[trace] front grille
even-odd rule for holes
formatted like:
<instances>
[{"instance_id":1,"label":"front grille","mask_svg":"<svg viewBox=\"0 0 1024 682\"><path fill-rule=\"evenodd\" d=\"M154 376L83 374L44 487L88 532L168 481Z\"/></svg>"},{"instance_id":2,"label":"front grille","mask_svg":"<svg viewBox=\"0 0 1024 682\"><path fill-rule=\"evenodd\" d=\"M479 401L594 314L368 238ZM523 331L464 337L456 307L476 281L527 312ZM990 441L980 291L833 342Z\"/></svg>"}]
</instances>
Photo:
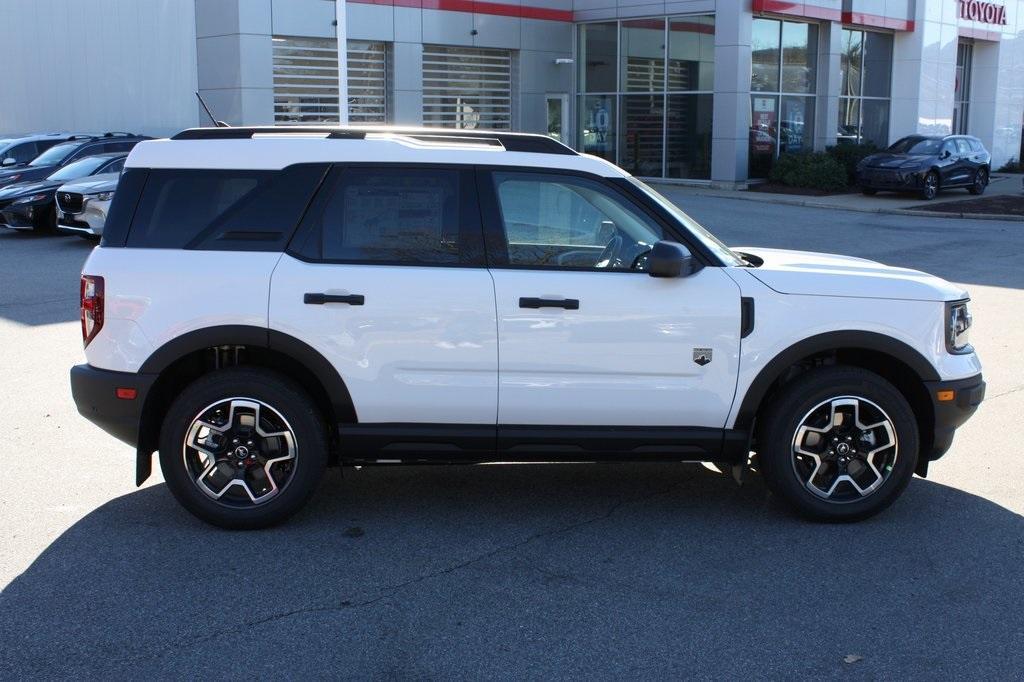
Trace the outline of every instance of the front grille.
<instances>
[{"instance_id":1,"label":"front grille","mask_svg":"<svg viewBox=\"0 0 1024 682\"><path fill-rule=\"evenodd\" d=\"M63 212L74 214L82 212L84 203L84 198L82 194L78 193L58 192L56 197L58 205Z\"/></svg>"},{"instance_id":2,"label":"front grille","mask_svg":"<svg viewBox=\"0 0 1024 682\"><path fill-rule=\"evenodd\" d=\"M875 181L884 182L897 182L899 179L897 172L893 170L873 170L871 173L871 179Z\"/></svg>"}]
</instances>

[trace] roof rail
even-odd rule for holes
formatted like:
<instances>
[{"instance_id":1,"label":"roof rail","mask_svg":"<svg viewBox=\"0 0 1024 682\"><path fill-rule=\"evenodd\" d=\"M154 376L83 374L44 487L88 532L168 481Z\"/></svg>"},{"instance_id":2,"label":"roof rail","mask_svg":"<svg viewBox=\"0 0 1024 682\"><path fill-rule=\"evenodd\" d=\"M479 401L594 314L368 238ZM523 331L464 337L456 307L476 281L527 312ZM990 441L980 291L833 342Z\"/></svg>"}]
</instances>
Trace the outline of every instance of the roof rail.
<instances>
[{"instance_id":1,"label":"roof rail","mask_svg":"<svg viewBox=\"0 0 1024 682\"><path fill-rule=\"evenodd\" d=\"M106 138L117 137L134 137L138 136L137 134L128 132L120 131L110 131L103 134L102 137Z\"/></svg>"},{"instance_id":2,"label":"roof rail","mask_svg":"<svg viewBox=\"0 0 1024 682\"><path fill-rule=\"evenodd\" d=\"M330 139L364 139L366 134L362 131L356 131L333 127L319 126L261 126L259 127L214 127L194 128L183 130L169 139L176 140L246 139L255 135L272 134L294 134L299 135L324 134Z\"/></svg>"},{"instance_id":3,"label":"roof rail","mask_svg":"<svg viewBox=\"0 0 1024 682\"><path fill-rule=\"evenodd\" d=\"M576 151L556 140L545 135L491 130L468 130L444 128L363 127L359 128L322 126L262 126L258 127L212 127L187 129L173 136L171 140L245 139L264 134L284 135L293 134L299 135L322 134L329 139L365 139L367 134L387 134L406 137L425 142L455 142L478 141L483 144L499 144L507 151L570 155L577 155Z\"/></svg>"}]
</instances>

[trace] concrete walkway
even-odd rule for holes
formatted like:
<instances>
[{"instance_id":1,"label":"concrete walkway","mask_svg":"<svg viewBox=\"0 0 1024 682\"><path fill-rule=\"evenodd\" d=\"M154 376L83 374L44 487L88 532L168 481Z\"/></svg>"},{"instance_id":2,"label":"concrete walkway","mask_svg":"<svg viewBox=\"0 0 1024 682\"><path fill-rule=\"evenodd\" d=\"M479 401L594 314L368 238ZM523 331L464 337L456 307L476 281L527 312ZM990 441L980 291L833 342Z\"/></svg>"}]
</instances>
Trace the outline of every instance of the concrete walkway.
<instances>
[{"instance_id":1,"label":"concrete walkway","mask_svg":"<svg viewBox=\"0 0 1024 682\"><path fill-rule=\"evenodd\" d=\"M821 196L804 196L742 190L725 190L706 187L651 183L649 183L670 199L698 196L726 198L786 205L876 213L888 213L900 215L916 215L932 217L986 219L1020 221L1024 222L1024 217L1000 215L945 213L923 210L924 207L973 198L966 189L958 188L941 192L937 198L928 202L915 195L881 192L873 196L865 196L859 192L855 193ZM992 176L984 196L1022 194L1021 175L998 173Z\"/></svg>"}]
</instances>

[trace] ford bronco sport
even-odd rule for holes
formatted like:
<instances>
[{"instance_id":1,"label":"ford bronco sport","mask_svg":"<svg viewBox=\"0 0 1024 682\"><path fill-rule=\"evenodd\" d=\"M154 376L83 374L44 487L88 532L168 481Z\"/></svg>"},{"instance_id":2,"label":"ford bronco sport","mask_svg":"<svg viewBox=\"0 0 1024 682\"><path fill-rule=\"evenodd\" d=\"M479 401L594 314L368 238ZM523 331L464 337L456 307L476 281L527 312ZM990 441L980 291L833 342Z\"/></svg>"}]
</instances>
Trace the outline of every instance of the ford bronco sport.
<instances>
[{"instance_id":1,"label":"ford bronco sport","mask_svg":"<svg viewBox=\"0 0 1024 682\"><path fill-rule=\"evenodd\" d=\"M100 243L83 266L80 318L88 363L71 369L72 392L81 414L137 449L136 482L147 480L156 450L168 488L189 511L210 523L233 528L257 528L282 520L305 504L328 465L553 461L709 461L740 468L752 462L773 492L806 516L826 520L862 519L886 507L951 444L955 429L975 411L984 394L980 361L967 341L971 322L965 290L934 276L856 258L761 248L729 249L671 203L614 165L576 152L547 137L499 132L375 128L206 128L139 144L131 151Z\"/></svg>"}]
</instances>

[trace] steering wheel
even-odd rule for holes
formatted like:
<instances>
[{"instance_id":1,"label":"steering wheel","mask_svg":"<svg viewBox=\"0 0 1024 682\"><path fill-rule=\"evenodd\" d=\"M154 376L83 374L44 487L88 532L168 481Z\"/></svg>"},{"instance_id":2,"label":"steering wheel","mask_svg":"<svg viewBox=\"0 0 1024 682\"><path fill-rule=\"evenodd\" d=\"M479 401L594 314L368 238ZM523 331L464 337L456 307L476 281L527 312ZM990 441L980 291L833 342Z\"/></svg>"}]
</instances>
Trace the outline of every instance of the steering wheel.
<instances>
[{"instance_id":1,"label":"steering wheel","mask_svg":"<svg viewBox=\"0 0 1024 682\"><path fill-rule=\"evenodd\" d=\"M596 267L611 268L619 268L622 264L621 259L619 255L624 245L624 240L621 232L617 231L602 251L596 263Z\"/></svg>"},{"instance_id":2,"label":"steering wheel","mask_svg":"<svg viewBox=\"0 0 1024 682\"><path fill-rule=\"evenodd\" d=\"M599 268L640 270L645 263L646 258L652 248L649 244L636 242L632 240L627 240L622 233L617 231L615 235L608 243L602 252L597 262ZM600 263L606 263L602 267Z\"/></svg>"}]
</instances>

